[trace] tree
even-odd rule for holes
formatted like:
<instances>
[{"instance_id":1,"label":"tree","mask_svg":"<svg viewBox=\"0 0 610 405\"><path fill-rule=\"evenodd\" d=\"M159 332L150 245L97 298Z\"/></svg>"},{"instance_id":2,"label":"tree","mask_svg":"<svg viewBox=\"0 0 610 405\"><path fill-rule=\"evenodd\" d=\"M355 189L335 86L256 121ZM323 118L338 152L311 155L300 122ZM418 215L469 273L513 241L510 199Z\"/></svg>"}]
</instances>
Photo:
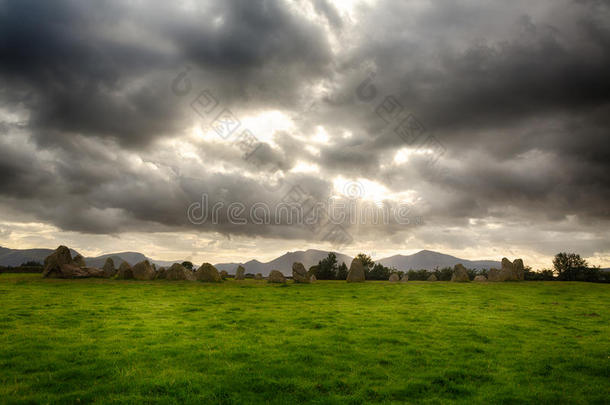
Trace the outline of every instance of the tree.
<instances>
[{"instance_id":1,"label":"tree","mask_svg":"<svg viewBox=\"0 0 610 405\"><path fill-rule=\"evenodd\" d=\"M330 252L326 258L318 262L318 274L316 274L316 278L322 280L332 280L336 278L338 268L337 264L336 253Z\"/></svg>"},{"instance_id":2,"label":"tree","mask_svg":"<svg viewBox=\"0 0 610 405\"><path fill-rule=\"evenodd\" d=\"M389 277L393 269L386 267L379 263L377 263L367 272L366 272L365 276L367 280L388 280Z\"/></svg>"},{"instance_id":3,"label":"tree","mask_svg":"<svg viewBox=\"0 0 610 405\"><path fill-rule=\"evenodd\" d=\"M363 253L361 253L356 256L356 259L359 259L363 265L365 269L365 271L371 269L374 265L375 264L371 257Z\"/></svg>"},{"instance_id":4,"label":"tree","mask_svg":"<svg viewBox=\"0 0 610 405\"><path fill-rule=\"evenodd\" d=\"M562 252L556 255L553 261L554 270L559 280L566 281L575 281L579 280L584 281L585 273L587 273L588 263L577 254Z\"/></svg>"},{"instance_id":5,"label":"tree","mask_svg":"<svg viewBox=\"0 0 610 405\"><path fill-rule=\"evenodd\" d=\"M348 272L348 268L344 261L339 267L338 266L336 277L337 280L346 280L347 278Z\"/></svg>"},{"instance_id":6,"label":"tree","mask_svg":"<svg viewBox=\"0 0 610 405\"><path fill-rule=\"evenodd\" d=\"M193 270L193 263L189 261L185 261L181 263L182 266L190 270Z\"/></svg>"}]
</instances>

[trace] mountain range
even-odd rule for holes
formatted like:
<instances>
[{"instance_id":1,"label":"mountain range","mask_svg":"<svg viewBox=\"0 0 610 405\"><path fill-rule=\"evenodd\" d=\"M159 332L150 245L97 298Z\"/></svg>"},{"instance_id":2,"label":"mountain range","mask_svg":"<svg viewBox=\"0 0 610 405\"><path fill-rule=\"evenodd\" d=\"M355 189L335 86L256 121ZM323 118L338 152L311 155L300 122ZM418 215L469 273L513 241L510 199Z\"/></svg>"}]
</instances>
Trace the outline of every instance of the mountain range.
<instances>
[{"instance_id":1,"label":"mountain range","mask_svg":"<svg viewBox=\"0 0 610 405\"><path fill-rule=\"evenodd\" d=\"M411 255L396 255L375 261L389 267L393 267L399 270L420 269L427 269L431 270L435 268L451 267L459 263L468 268L478 269L495 267L499 269L501 265L499 261L483 260L468 260L428 250L423 250ZM277 269L287 275L291 274L291 267L294 262L302 262L306 268L316 264L328 255L328 251L311 249L304 251L289 252L268 262L261 262L257 260L252 260L242 263L219 263L214 266L219 270L225 270L232 275L238 265L242 265L247 273L268 275L271 270ZM18 266L25 262L32 261L43 263L45 258L52 253L53 249L11 249L0 247L0 266ZM92 257L84 257L88 266L101 268L108 257L112 258L117 268L124 260L132 265L143 260L148 260L158 266L168 266L175 262L154 260L138 252L121 252ZM336 252L338 264L344 262L349 266L353 257ZM79 252L71 250L73 257Z\"/></svg>"}]
</instances>

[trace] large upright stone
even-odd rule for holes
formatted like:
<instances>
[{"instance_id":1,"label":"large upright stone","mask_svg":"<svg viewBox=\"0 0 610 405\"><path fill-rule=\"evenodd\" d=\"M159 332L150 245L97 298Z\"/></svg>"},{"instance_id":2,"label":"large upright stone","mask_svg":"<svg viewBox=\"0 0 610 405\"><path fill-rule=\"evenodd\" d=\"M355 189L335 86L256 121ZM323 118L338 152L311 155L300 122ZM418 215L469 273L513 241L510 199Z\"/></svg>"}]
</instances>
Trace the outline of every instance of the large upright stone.
<instances>
[{"instance_id":1,"label":"large upright stone","mask_svg":"<svg viewBox=\"0 0 610 405\"><path fill-rule=\"evenodd\" d=\"M239 265L236 270L235 279L236 280L244 280L245 278L245 269L243 266Z\"/></svg>"},{"instance_id":2,"label":"large upright stone","mask_svg":"<svg viewBox=\"0 0 610 405\"><path fill-rule=\"evenodd\" d=\"M115 277L117 279L133 279L133 273L130 264L125 261L123 261L119 267Z\"/></svg>"},{"instance_id":3,"label":"large upright stone","mask_svg":"<svg viewBox=\"0 0 610 405\"><path fill-rule=\"evenodd\" d=\"M107 278L113 277L116 273L117 271L115 268L114 262L112 258L108 257L106 260L102 269L104 274L104 277Z\"/></svg>"},{"instance_id":4,"label":"large upright stone","mask_svg":"<svg viewBox=\"0 0 610 405\"><path fill-rule=\"evenodd\" d=\"M467 270L462 264L455 264L451 280L453 282L466 282L470 281Z\"/></svg>"},{"instance_id":5,"label":"large upright stone","mask_svg":"<svg viewBox=\"0 0 610 405\"><path fill-rule=\"evenodd\" d=\"M347 277L346 282L365 282L365 275L364 266L360 260L356 258L354 258L351 263L349 271Z\"/></svg>"},{"instance_id":6,"label":"large upright stone","mask_svg":"<svg viewBox=\"0 0 610 405\"><path fill-rule=\"evenodd\" d=\"M515 259L513 262L513 271L515 276L518 281L523 281L524 279L524 273L525 275L524 267L522 259Z\"/></svg>"},{"instance_id":7,"label":"large upright stone","mask_svg":"<svg viewBox=\"0 0 610 405\"><path fill-rule=\"evenodd\" d=\"M315 275L316 274L312 274L309 278L310 283L314 283L318 280L317 279Z\"/></svg>"},{"instance_id":8,"label":"large upright stone","mask_svg":"<svg viewBox=\"0 0 610 405\"><path fill-rule=\"evenodd\" d=\"M263 280L263 277L261 273L256 273L255 278L255 280Z\"/></svg>"},{"instance_id":9,"label":"large upright stone","mask_svg":"<svg viewBox=\"0 0 610 405\"><path fill-rule=\"evenodd\" d=\"M155 271L148 260L145 260L138 263L132 267L133 278L137 280L153 280L155 277Z\"/></svg>"},{"instance_id":10,"label":"large upright stone","mask_svg":"<svg viewBox=\"0 0 610 405\"><path fill-rule=\"evenodd\" d=\"M292 273L293 279L295 283L310 283L310 278L307 271L302 263L298 262L294 262L292 266Z\"/></svg>"},{"instance_id":11,"label":"large upright stone","mask_svg":"<svg viewBox=\"0 0 610 405\"><path fill-rule=\"evenodd\" d=\"M164 271L164 278L171 281L175 281L184 280L191 281L195 280L195 276L193 272L185 267L178 263L174 263L173 265Z\"/></svg>"},{"instance_id":12,"label":"large upright stone","mask_svg":"<svg viewBox=\"0 0 610 405\"><path fill-rule=\"evenodd\" d=\"M488 281L493 282L503 281L500 278L500 270L493 268L491 268L488 273Z\"/></svg>"},{"instance_id":13,"label":"large upright stone","mask_svg":"<svg viewBox=\"0 0 610 405\"><path fill-rule=\"evenodd\" d=\"M389 277L389 281L392 282L398 282L399 280L399 275L396 273L392 273Z\"/></svg>"},{"instance_id":14,"label":"large upright stone","mask_svg":"<svg viewBox=\"0 0 610 405\"><path fill-rule=\"evenodd\" d=\"M73 259L73 263L79 267L87 267L86 263L82 255L78 254Z\"/></svg>"},{"instance_id":15,"label":"large upright stone","mask_svg":"<svg viewBox=\"0 0 610 405\"><path fill-rule=\"evenodd\" d=\"M407 273L404 273L400 280L400 282L407 282L409 279L409 277Z\"/></svg>"},{"instance_id":16,"label":"large upright stone","mask_svg":"<svg viewBox=\"0 0 610 405\"><path fill-rule=\"evenodd\" d=\"M80 264L84 264L84 260L76 262L72 259L70 251L68 248L62 245L57 248L54 252L45 259L44 264L43 277L60 278L75 278L98 277L102 277L104 272L100 269L87 267L85 265L81 266Z\"/></svg>"},{"instance_id":17,"label":"large upright stone","mask_svg":"<svg viewBox=\"0 0 610 405\"><path fill-rule=\"evenodd\" d=\"M212 264L208 263L203 263L196 272L196 279L203 282L221 282L222 280L218 271Z\"/></svg>"},{"instance_id":18,"label":"large upright stone","mask_svg":"<svg viewBox=\"0 0 610 405\"><path fill-rule=\"evenodd\" d=\"M268 282L271 283L286 283L286 279L284 275L278 270L272 270L269 275L268 278Z\"/></svg>"},{"instance_id":19,"label":"large upright stone","mask_svg":"<svg viewBox=\"0 0 610 405\"><path fill-rule=\"evenodd\" d=\"M427 279L427 281L431 281L434 282L438 281L438 279L435 274L431 274Z\"/></svg>"}]
</instances>

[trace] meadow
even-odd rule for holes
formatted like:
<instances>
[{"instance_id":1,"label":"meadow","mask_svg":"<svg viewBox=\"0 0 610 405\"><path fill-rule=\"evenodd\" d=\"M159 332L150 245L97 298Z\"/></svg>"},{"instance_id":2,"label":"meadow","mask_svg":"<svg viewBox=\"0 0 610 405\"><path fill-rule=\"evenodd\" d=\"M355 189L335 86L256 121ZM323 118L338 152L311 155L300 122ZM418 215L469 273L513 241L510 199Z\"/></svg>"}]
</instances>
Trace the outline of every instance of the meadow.
<instances>
[{"instance_id":1,"label":"meadow","mask_svg":"<svg viewBox=\"0 0 610 405\"><path fill-rule=\"evenodd\" d=\"M610 396L610 285L566 282L481 283L417 282L400 283L372 282L353 284L333 280L309 285L271 285L258 280L228 281L218 285L195 282L42 279L40 275L0 274L0 403L167 403L270 404L471 403L607 403Z\"/></svg>"}]
</instances>

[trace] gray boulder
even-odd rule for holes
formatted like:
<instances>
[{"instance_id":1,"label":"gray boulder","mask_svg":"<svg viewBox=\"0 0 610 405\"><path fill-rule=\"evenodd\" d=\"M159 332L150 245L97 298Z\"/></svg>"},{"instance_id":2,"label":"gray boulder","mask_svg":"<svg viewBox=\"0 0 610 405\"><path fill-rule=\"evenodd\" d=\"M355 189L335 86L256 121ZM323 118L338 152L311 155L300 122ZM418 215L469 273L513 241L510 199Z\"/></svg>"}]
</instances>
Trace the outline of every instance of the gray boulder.
<instances>
[{"instance_id":1,"label":"gray boulder","mask_svg":"<svg viewBox=\"0 0 610 405\"><path fill-rule=\"evenodd\" d=\"M399 275L396 273L392 273L389 277L389 281L392 282L398 282L399 280Z\"/></svg>"},{"instance_id":2,"label":"gray boulder","mask_svg":"<svg viewBox=\"0 0 610 405\"><path fill-rule=\"evenodd\" d=\"M222 280L218 271L212 264L208 263L203 263L196 272L196 280L204 282L221 282Z\"/></svg>"},{"instance_id":3,"label":"gray boulder","mask_svg":"<svg viewBox=\"0 0 610 405\"><path fill-rule=\"evenodd\" d=\"M105 262L103 268L102 268L104 275L105 278L109 278L114 277L117 271L115 267L114 262L112 258L108 257Z\"/></svg>"},{"instance_id":4,"label":"gray boulder","mask_svg":"<svg viewBox=\"0 0 610 405\"><path fill-rule=\"evenodd\" d=\"M56 278L76 278L99 277L103 277L103 271L100 269L83 266L79 264L84 264L84 260L79 260L76 262L72 259L70 251L68 247L61 245L52 254L45 258L44 262L43 277Z\"/></svg>"},{"instance_id":5,"label":"gray boulder","mask_svg":"<svg viewBox=\"0 0 610 405\"><path fill-rule=\"evenodd\" d=\"M263 277L261 273L256 273L255 278L255 280L263 280Z\"/></svg>"},{"instance_id":6,"label":"gray boulder","mask_svg":"<svg viewBox=\"0 0 610 405\"><path fill-rule=\"evenodd\" d=\"M402 278L401 276L400 282L407 282L409 279L408 274L406 273L404 274L403 274Z\"/></svg>"},{"instance_id":7,"label":"gray boulder","mask_svg":"<svg viewBox=\"0 0 610 405\"><path fill-rule=\"evenodd\" d=\"M239 265L237 268L235 276L235 280L244 280L245 278L245 269L243 266Z\"/></svg>"},{"instance_id":8,"label":"gray boulder","mask_svg":"<svg viewBox=\"0 0 610 405\"><path fill-rule=\"evenodd\" d=\"M467 270L462 264L455 264L451 280L453 282L466 282L470 281L469 278Z\"/></svg>"},{"instance_id":9,"label":"gray boulder","mask_svg":"<svg viewBox=\"0 0 610 405\"><path fill-rule=\"evenodd\" d=\"M155 278L156 273L148 260L145 260L138 263L132 267L133 278L137 280L145 280L143 281L152 280Z\"/></svg>"},{"instance_id":10,"label":"gray boulder","mask_svg":"<svg viewBox=\"0 0 610 405\"><path fill-rule=\"evenodd\" d=\"M310 283L313 283L317 281L317 279L315 275L313 273L309 278Z\"/></svg>"},{"instance_id":11,"label":"gray boulder","mask_svg":"<svg viewBox=\"0 0 610 405\"><path fill-rule=\"evenodd\" d=\"M293 279L295 283L308 283L310 282L310 278L307 271L302 263L298 262L294 262L292 266L292 271Z\"/></svg>"},{"instance_id":12,"label":"gray boulder","mask_svg":"<svg viewBox=\"0 0 610 405\"><path fill-rule=\"evenodd\" d=\"M116 279L134 279L133 274L131 266L126 262L124 261L119 267L119 268L115 276Z\"/></svg>"},{"instance_id":13,"label":"gray boulder","mask_svg":"<svg viewBox=\"0 0 610 405\"><path fill-rule=\"evenodd\" d=\"M476 275L474 279L475 282L485 282L487 281L487 277L484 275Z\"/></svg>"},{"instance_id":14,"label":"gray boulder","mask_svg":"<svg viewBox=\"0 0 610 405\"><path fill-rule=\"evenodd\" d=\"M192 271L177 263L174 263L173 265L164 271L164 278L171 281L177 281L181 280L194 281L195 279L195 275Z\"/></svg>"},{"instance_id":15,"label":"gray boulder","mask_svg":"<svg viewBox=\"0 0 610 405\"><path fill-rule=\"evenodd\" d=\"M431 274L428 278L427 281L431 281L434 282L438 281L438 279L435 274Z\"/></svg>"},{"instance_id":16,"label":"gray boulder","mask_svg":"<svg viewBox=\"0 0 610 405\"><path fill-rule=\"evenodd\" d=\"M359 259L356 258L352 260L346 281L349 282L365 282L365 275L364 266Z\"/></svg>"},{"instance_id":17,"label":"gray boulder","mask_svg":"<svg viewBox=\"0 0 610 405\"><path fill-rule=\"evenodd\" d=\"M278 270L272 270L269 275L268 278L268 282L271 283L286 283L286 279L284 275Z\"/></svg>"}]
</instances>

